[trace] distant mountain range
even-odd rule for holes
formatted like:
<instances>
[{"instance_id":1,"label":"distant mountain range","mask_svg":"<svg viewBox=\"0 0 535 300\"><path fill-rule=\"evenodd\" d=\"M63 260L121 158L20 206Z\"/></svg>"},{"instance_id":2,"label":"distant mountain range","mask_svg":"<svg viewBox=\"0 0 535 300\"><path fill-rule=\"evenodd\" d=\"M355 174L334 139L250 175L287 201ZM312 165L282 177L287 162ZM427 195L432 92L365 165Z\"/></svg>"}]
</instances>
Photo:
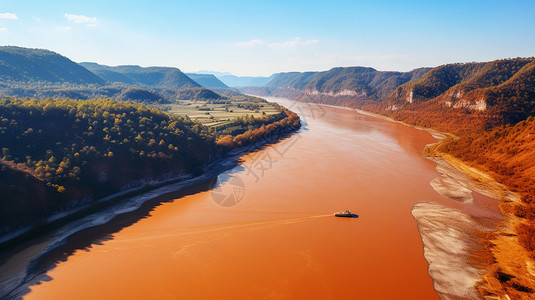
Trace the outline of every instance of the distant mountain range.
<instances>
[{"instance_id":1,"label":"distant mountain range","mask_svg":"<svg viewBox=\"0 0 535 300\"><path fill-rule=\"evenodd\" d=\"M206 70L199 70L201 71L191 72L189 73L198 74L211 74L217 77L223 76L226 75L233 75L232 73L228 72L222 72Z\"/></svg>"},{"instance_id":2,"label":"distant mountain range","mask_svg":"<svg viewBox=\"0 0 535 300\"><path fill-rule=\"evenodd\" d=\"M4 46L0 50L0 96L11 96L46 98L52 97L86 99L93 98L110 98L140 102L157 102L176 101L176 97L188 95L218 99L218 94L202 88L211 88L227 96L235 92L227 87L239 87L242 92L262 95L283 96L300 100L362 108L384 114L395 115L404 120L410 119L419 125L435 123L441 126L454 126L453 131L466 127L459 117L470 118L467 122L479 128L486 128L502 124L513 124L535 114L535 58L506 59L483 63L455 63L432 68L421 68L408 72L385 72L366 67L338 67L324 72L294 72L273 74L269 77L243 77L214 72L218 75L191 73L187 75L174 67L107 66L94 63L75 63L63 56L49 50ZM439 121L430 111L444 119L448 114L449 122ZM425 110L427 114L418 114ZM430 119L424 121L424 115ZM184 89L193 90L177 92Z\"/></svg>"},{"instance_id":3,"label":"distant mountain range","mask_svg":"<svg viewBox=\"0 0 535 300\"><path fill-rule=\"evenodd\" d=\"M229 87L234 87L257 86L263 86L270 82L272 78L270 77L256 77L244 76L226 75L222 75L220 76L216 76Z\"/></svg>"},{"instance_id":4,"label":"distant mountain range","mask_svg":"<svg viewBox=\"0 0 535 300\"><path fill-rule=\"evenodd\" d=\"M213 75L201 74L192 74L200 83L192 79L177 68L167 67L143 67L131 65L111 67L94 63L82 63L78 64L59 54L48 50L6 46L2 46L0 50L0 96L9 96L28 97L41 99L50 97L57 98L87 99L94 98L109 98L139 102L151 103L155 102L162 103L176 101L177 97L185 97L190 94L196 99L219 99L223 96L201 86L208 86L226 92L229 88Z\"/></svg>"},{"instance_id":5,"label":"distant mountain range","mask_svg":"<svg viewBox=\"0 0 535 300\"><path fill-rule=\"evenodd\" d=\"M211 74L218 78L221 81L228 87L240 87L259 86L257 87L263 86L270 82L273 76L268 77L258 76L237 76L232 74L228 72L221 72L204 70L202 71L188 73L188 77L191 74Z\"/></svg>"},{"instance_id":6,"label":"distant mountain range","mask_svg":"<svg viewBox=\"0 0 535 300\"><path fill-rule=\"evenodd\" d=\"M113 67L94 63L82 62L80 65L110 82L115 82L155 88L189 88L198 87L202 86L193 80L177 68L167 67L142 67L134 65L126 65Z\"/></svg>"},{"instance_id":7,"label":"distant mountain range","mask_svg":"<svg viewBox=\"0 0 535 300\"><path fill-rule=\"evenodd\" d=\"M228 88L228 86L218 79L215 75L211 74L186 73L186 75L202 86L206 88Z\"/></svg>"}]
</instances>

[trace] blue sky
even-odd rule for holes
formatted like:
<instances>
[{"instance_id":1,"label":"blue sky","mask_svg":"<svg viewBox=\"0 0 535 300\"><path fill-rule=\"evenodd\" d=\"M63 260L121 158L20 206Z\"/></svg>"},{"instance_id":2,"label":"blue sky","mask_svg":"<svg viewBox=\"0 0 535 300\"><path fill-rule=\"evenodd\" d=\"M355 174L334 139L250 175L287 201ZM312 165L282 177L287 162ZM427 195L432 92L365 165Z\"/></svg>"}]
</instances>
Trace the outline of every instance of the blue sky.
<instances>
[{"instance_id":1,"label":"blue sky","mask_svg":"<svg viewBox=\"0 0 535 300\"><path fill-rule=\"evenodd\" d=\"M492 1L451 1L335 1L278 1L166 1L162 0L140 1L48 1L0 0L0 44L50 49L66 56L77 62L90 61L111 65L127 64L175 66L185 71L209 70L230 72L239 75L269 75L276 72L289 71L326 70L336 66L369 66L381 70L405 71L424 66L433 66L453 62L484 61L502 58L535 55L535 1Z\"/></svg>"}]
</instances>

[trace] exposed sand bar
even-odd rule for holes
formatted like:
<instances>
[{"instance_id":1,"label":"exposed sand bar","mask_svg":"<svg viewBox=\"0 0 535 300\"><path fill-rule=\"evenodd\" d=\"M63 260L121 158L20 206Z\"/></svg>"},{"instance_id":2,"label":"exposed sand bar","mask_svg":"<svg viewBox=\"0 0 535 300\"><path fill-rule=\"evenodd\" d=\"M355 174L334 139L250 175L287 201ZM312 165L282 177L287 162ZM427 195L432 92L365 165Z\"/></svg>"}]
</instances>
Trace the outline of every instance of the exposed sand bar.
<instances>
[{"instance_id":1,"label":"exposed sand bar","mask_svg":"<svg viewBox=\"0 0 535 300\"><path fill-rule=\"evenodd\" d=\"M459 210L447 207L436 203L426 202L420 202L413 207L412 214L417 222L424 247L424 256L430 265L428 271L433 280L434 287L441 299L478 299L474 286L484 272L470 265L471 258L470 251L477 248L477 234L478 224L467 214Z\"/></svg>"},{"instance_id":2,"label":"exposed sand bar","mask_svg":"<svg viewBox=\"0 0 535 300\"><path fill-rule=\"evenodd\" d=\"M496 200L507 199L514 201L518 200L516 195L506 190L504 186L496 182L489 176L475 169L471 168L451 157L427 157L437 164L437 170L441 175L433 179L430 183L434 190L441 195L464 206L463 210L457 209L434 203L421 202L414 206L412 213L418 224L418 228L424 248L424 255L429 264L429 274L432 278L435 289L442 299L478 299L476 287L485 273L485 266L476 262L475 251L481 246L477 243L481 237L480 232L494 230L494 225L504 218L496 208L480 207L478 203L474 203L474 192ZM476 218L468 213L470 207L474 210L484 211L485 219ZM495 222L484 222L490 219Z\"/></svg>"}]
</instances>

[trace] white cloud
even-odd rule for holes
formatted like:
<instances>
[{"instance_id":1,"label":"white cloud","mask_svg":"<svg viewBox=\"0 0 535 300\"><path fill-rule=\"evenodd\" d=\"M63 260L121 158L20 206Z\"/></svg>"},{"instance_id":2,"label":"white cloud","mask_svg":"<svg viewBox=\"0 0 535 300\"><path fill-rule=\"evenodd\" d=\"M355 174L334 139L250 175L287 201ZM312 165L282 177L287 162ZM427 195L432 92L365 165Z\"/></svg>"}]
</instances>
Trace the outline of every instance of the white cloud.
<instances>
[{"instance_id":1,"label":"white cloud","mask_svg":"<svg viewBox=\"0 0 535 300\"><path fill-rule=\"evenodd\" d=\"M252 40L244 42L239 42L235 43L236 46L241 47L251 47L261 45L265 44L263 43L265 42L259 39L252 39Z\"/></svg>"},{"instance_id":2,"label":"white cloud","mask_svg":"<svg viewBox=\"0 0 535 300\"><path fill-rule=\"evenodd\" d=\"M86 25L91 27L96 26L97 22L97 18L95 17L90 17L82 15L77 15L66 13L64 14L65 18L72 22L82 24L86 24Z\"/></svg>"},{"instance_id":3,"label":"white cloud","mask_svg":"<svg viewBox=\"0 0 535 300\"><path fill-rule=\"evenodd\" d=\"M39 22L42 20L38 17L33 17L33 20Z\"/></svg>"},{"instance_id":4,"label":"white cloud","mask_svg":"<svg viewBox=\"0 0 535 300\"><path fill-rule=\"evenodd\" d=\"M0 33L8 33L9 32L7 28L5 27L0 27Z\"/></svg>"},{"instance_id":5,"label":"white cloud","mask_svg":"<svg viewBox=\"0 0 535 300\"><path fill-rule=\"evenodd\" d=\"M8 19L15 20L19 18L15 15L17 14L11 13L0 13L0 19Z\"/></svg>"},{"instance_id":6,"label":"white cloud","mask_svg":"<svg viewBox=\"0 0 535 300\"><path fill-rule=\"evenodd\" d=\"M277 49L288 49L316 44L320 41L316 40L302 40L302 39L298 37L288 41L287 41L280 43L271 43L268 45L272 48Z\"/></svg>"}]
</instances>

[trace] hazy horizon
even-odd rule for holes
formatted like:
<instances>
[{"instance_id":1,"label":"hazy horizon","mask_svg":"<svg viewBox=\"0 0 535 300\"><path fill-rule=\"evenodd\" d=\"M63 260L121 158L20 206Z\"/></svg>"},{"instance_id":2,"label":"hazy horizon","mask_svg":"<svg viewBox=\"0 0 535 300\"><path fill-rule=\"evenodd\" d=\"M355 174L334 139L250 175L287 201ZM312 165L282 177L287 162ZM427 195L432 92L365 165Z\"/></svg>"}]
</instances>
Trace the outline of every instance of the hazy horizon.
<instances>
[{"instance_id":1,"label":"hazy horizon","mask_svg":"<svg viewBox=\"0 0 535 300\"><path fill-rule=\"evenodd\" d=\"M227 72L240 76L268 76L274 73L296 71L321 71L340 66L360 66L371 67L381 71L409 71L416 68L429 67L455 62L487 61L504 58L534 56L535 40L529 38L535 26L535 20L531 15L535 8L534 1L450 1L446 3L379 1L262 1L258 2L230 1L207 1L197 2L156 0L149 3L138 1L95 1L90 4L63 0L44 3L36 1L4 1L0 12L0 44L53 50L78 62L95 62L107 65L174 66L185 72L204 70Z\"/></svg>"}]
</instances>

